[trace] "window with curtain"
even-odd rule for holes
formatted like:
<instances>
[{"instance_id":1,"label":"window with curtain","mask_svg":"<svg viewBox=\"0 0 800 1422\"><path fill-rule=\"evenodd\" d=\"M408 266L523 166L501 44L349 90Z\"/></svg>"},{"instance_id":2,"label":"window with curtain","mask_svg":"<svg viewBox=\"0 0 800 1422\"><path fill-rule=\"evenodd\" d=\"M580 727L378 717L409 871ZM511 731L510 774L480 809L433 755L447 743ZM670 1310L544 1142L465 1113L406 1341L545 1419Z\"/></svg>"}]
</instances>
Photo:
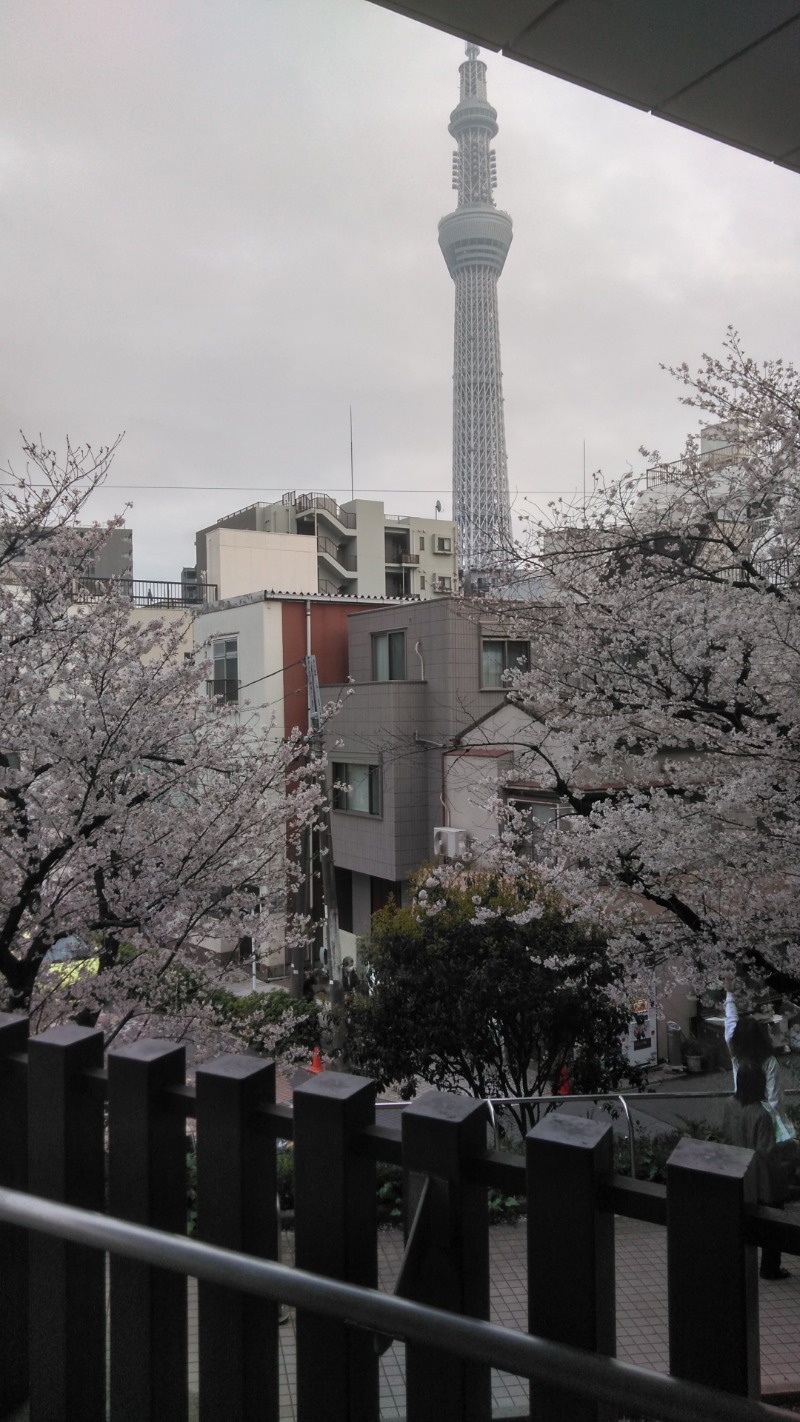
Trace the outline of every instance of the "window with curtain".
<instances>
[{"instance_id":1,"label":"window with curtain","mask_svg":"<svg viewBox=\"0 0 800 1422\"><path fill-rule=\"evenodd\" d=\"M529 661L529 642L494 638L483 638L482 646L481 684L483 688L502 688L506 683L506 672L527 668Z\"/></svg>"}]
</instances>

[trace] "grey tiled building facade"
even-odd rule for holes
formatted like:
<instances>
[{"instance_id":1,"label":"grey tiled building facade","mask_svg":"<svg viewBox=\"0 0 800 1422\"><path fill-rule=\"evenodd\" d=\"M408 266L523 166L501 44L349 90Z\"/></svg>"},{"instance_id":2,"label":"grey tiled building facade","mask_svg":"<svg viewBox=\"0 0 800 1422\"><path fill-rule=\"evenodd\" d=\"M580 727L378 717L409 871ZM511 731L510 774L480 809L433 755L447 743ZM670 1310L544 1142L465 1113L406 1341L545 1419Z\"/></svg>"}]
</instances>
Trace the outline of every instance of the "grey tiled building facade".
<instances>
[{"instance_id":1,"label":"grey tiled building facade","mask_svg":"<svg viewBox=\"0 0 800 1422\"><path fill-rule=\"evenodd\" d=\"M433 855L433 829L443 822L444 753L461 731L504 702L506 694L497 672L499 646L501 658L503 638L497 627L481 621L478 610L468 600L453 598L434 602L407 604L352 616L349 622L349 665L353 686L338 715L330 722L326 736L333 805L333 842L342 929L357 935L368 931L370 913L382 906L390 892L404 900L407 876ZM323 700L336 699L342 687L323 687Z\"/></svg>"}]
</instances>

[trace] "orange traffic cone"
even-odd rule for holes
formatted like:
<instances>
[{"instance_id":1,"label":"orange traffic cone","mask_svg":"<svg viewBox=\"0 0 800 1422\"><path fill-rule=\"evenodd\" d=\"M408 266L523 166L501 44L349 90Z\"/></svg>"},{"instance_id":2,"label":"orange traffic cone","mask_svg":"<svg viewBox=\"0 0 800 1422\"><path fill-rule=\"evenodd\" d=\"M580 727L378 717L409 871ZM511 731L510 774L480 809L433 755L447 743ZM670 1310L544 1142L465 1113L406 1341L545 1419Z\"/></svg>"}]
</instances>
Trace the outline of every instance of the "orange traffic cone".
<instances>
[{"instance_id":1,"label":"orange traffic cone","mask_svg":"<svg viewBox=\"0 0 800 1422\"><path fill-rule=\"evenodd\" d=\"M325 1069L322 1061L319 1047L317 1045L313 1051L311 1064L308 1069L310 1073L317 1074L323 1072Z\"/></svg>"}]
</instances>

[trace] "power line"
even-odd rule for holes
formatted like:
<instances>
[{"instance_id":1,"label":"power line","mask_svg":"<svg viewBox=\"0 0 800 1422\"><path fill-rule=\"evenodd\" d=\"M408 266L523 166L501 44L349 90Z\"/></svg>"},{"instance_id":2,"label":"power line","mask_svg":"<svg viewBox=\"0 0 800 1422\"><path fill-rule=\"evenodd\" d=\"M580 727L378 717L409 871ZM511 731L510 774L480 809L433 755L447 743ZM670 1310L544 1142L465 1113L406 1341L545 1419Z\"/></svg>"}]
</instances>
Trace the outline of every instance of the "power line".
<instances>
[{"instance_id":1,"label":"power line","mask_svg":"<svg viewBox=\"0 0 800 1422\"><path fill-rule=\"evenodd\" d=\"M164 490L194 492L269 493L282 494L286 492L285 486L240 486L228 484L219 486L180 484L114 484L108 483L95 488L91 493L104 492L145 491L160 492ZM395 486L391 488L365 486L360 492L364 494L377 494L386 496L448 494L453 491L450 484L446 486L410 487L403 488ZM554 492L558 486L550 486L536 490L515 489L515 495L525 497L541 497L543 493ZM330 486L314 492L349 494L347 486ZM0 488L19 488L18 481L0 481ZM32 483L26 487L35 488L51 488L47 483Z\"/></svg>"},{"instance_id":2,"label":"power line","mask_svg":"<svg viewBox=\"0 0 800 1422\"><path fill-rule=\"evenodd\" d=\"M298 658L293 662L280 667L273 671L239 686L240 691L257 684L274 676L280 675L293 668L300 665L304 662L305 658Z\"/></svg>"}]
</instances>

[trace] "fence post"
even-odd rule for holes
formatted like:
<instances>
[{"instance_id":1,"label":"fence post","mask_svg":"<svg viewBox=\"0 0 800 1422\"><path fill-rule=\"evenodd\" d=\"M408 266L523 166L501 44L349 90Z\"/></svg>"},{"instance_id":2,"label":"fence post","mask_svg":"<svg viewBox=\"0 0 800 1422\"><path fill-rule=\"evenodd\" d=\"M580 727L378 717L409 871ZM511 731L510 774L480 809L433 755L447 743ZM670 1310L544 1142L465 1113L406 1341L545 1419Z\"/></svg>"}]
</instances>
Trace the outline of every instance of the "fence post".
<instances>
[{"instance_id":1,"label":"fence post","mask_svg":"<svg viewBox=\"0 0 800 1422\"><path fill-rule=\"evenodd\" d=\"M196 1084L198 1237L204 1242L272 1260L278 1257L276 1145L254 1118L258 1105L275 1100L275 1066L252 1056L225 1055L197 1069ZM200 1418L208 1422L224 1417L229 1422L278 1422L278 1366L277 1304L200 1281L198 1285Z\"/></svg>"},{"instance_id":2,"label":"fence post","mask_svg":"<svg viewBox=\"0 0 800 1422\"><path fill-rule=\"evenodd\" d=\"M135 1223L182 1234L186 1228L186 1156L184 1119L169 1110L162 1091L185 1080L185 1048L168 1042L142 1040L108 1055L109 1149L109 1213ZM110 1367L111 1415L126 1422L148 1422L152 1418L166 1417L181 1422L187 1417L187 1294L185 1277L118 1256L110 1257L111 1325Z\"/></svg>"},{"instance_id":3,"label":"fence post","mask_svg":"<svg viewBox=\"0 0 800 1422\"><path fill-rule=\"evenodd\" d=\"M549 1340L613 1357L616 1345L614 1229L613 1215L598 1207L598 1183L613 1170L611 1125L557 1113L547 1114L527 1135L528 1252L529 1332ZM595 1422L617 1416L615 1409L531 1382L530 1393L531 1417L553 1422Z\"/></svg>"},{"instance_id":4,"label":"fence post","mask_svg":"<svg viewBox=\"0 0 800 1422\"><path fill-rule=\"evenodd\" d=\"M681 1140L667 1162L667 1218L668 1306L671 1373L684 1379L745 1396L760 1397L760 1357L758 1307L757 1248L746 1243L746 1220L756 1201L756 1168L753 1153L741 1148L685 1138Z\"/></svg>"},{"instance_id":5,"label":"fence post","mask_svg":"<svg viewBox=\"0 0 800 1422\"><path fill-rule=\"evenodd\" d=\"M295 1250L297 1266L324 1276L369 1287L377 1287L377 1215L375 1163L350 1151L350 1137L374 1122L375 1083L364 1078L327 1071L294 1091L295 1219ZM350 1329L344 1322L321 1318L306 1310L297 1310L297 1398L299 1422L377 1422L379 1411L379 1362L373 1337L368 1332Z\"/></svg>"},{"instance_id":6,"label":"fence post","mask_svg":"<svg viewBox=\"0 0 800 1422\"><path fill-rule=\"evenodd\" d=\"M30 1240L30 1422L106 1422L105 1256L101 1251L32 1232ZM103 1067L103 1032L63 1025L29 1041L29 1189L36 1196L102 1212L105 1204L104 1104L102 1099L80 1077L84 1070Z\"/></svg>"},{"instance_id":7,"label":"fence post","mask_svg":"<svg viewBox=\"0 0 800 1422\"><path fill-rule=\"evenodd\" d=\"M28 1397L28 1237L27 1231L0 1223L0 1348L3 1354L0 1369L0 1416L18 1405ZM27 1134L27 1078L21 1073L17 1074L4 1059L15 1053L24 1053L27 1049L29 1023L27 1017L0 1013L0 1186L26 1191L28 1183Z\"/></svg>"},{"instance_id":8,"label":"fence post","mask_svg":"<svg viewBox=\"0 0 800 1422\"><path fill-rule=\"evenodd\" d=\"M411 1226L417 1207L419 1177L426 1177L425 1197L416 1226L421 1235L410 1246L414 1254L406 1291L415 1301L478 1319L488 1319L490 1302L487 1187L465 1179L465 1166L470 1158L485 1153L487 1116L484 1104L466 1096L432 1092L407 1106L402 1115L403 1166L406 1185L406 1227ZM406 1347L407 1414L410 1422L483 1422L491 1417L491 1370L487 1365L466 1363L431 1347L408 1343Z\"/></svg>"}]
</instances>

